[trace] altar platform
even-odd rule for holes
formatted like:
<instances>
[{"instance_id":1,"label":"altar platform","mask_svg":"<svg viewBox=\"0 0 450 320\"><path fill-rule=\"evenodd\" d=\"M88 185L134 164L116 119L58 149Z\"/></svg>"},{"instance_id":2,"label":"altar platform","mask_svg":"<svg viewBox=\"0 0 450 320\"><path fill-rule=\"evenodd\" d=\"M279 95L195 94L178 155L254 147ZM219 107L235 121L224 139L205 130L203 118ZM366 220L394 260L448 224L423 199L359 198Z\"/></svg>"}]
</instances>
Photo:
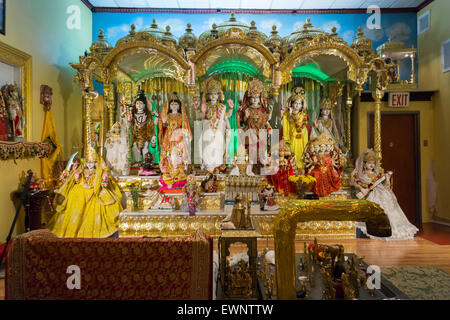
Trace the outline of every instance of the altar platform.
<instances>
[{"instance_id":1,"label":"altar platform","mask_svg":"<svg viewBox=\"0 0 450 320\"><path fill-rule=\"evenodd\" d=\"M260 182L266 178L259 176L235 176L217 175L217 192L208 194L202 193L200 197L198 210L194 216L189 216L189 213L181 210L181 205L183 194L178 190L167 190L161 193L159 181L160 176L124 176L118 177L118 182L125 194L125 210L119 214L119 237L126 238L153 237L174 237L190 235L197 230L201 230L210 236L216 238L221 236L220 224L224 218L232 212L234 197L238 194L244 195L248 199L252 201L251 210L251 215L258 227L263 238L273 238L272 230L273 222L279 211L264 211L260 209L259 198ZM349 221L311 221L298 223L296 234L296 239L301 240L314 238L323 239L356 239L356 229L355 222ZM134 207L130 186L133 182L139 186L139 198L136 211ZM348 199L350 195L349 191L342 190L329 196L333 199ZM171 197L171 206L165 204L163 197ZM207 177L203 176L196 176L198 185Z\"/></svg>"},{"instance_id":2,"label":"altar platform","mask_svg":"<svg viewBox=\"0 0 450 320\"><path fill-rule=\"evenodd\" d=\"M225 205L225 211L215 211L197 212L195 216L191 216L186 212L162 210L156 211L125 211L120 214L119 223L119 237L174 237L188 235L197 230L201 230L212 237L217 238L221 236L220 225L222 221L232 210L233 205ZM300 240L313 238L324 239L356 239L356 233L355 223L350 221L311 221L297 224L296 239ZM258 226L263 238L273 238L272 230L273 222L279 211L261 211L258 205L252 205L251 213L254 221Z\"/></svg>"}]
</instances>

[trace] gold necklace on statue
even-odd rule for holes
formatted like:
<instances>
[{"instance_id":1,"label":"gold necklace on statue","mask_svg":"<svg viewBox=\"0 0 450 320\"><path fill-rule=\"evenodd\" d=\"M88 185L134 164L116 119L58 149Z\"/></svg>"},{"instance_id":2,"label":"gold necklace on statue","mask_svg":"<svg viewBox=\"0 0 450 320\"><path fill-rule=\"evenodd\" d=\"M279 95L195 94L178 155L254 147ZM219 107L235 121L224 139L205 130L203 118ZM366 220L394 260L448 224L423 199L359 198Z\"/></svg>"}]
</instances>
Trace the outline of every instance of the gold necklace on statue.
<instances>
[{"instance_id":1,"label":"gold necklace on statue","mask_svg":"<svg viewBox=\"0 0 450 320\"><path fill-rule=\"evenodd\" d=\"M220 105L214 105L216 106L210 105L208 109L208 113L207 116L209 121L210 119L211 127L214 131L214 132L217 130L220 120L222 112L223 107Z\"/></svg>"}]
</instances>

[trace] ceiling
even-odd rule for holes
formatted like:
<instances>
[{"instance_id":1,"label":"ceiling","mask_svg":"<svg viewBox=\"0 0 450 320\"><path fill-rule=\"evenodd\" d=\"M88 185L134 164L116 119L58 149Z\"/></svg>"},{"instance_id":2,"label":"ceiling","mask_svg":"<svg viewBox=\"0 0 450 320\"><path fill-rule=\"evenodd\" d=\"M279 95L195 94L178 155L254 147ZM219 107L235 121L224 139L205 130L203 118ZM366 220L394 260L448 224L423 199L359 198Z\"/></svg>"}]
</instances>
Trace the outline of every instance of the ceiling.
<instances>
[{"instance_id":1,"label":"ceiling","mask_svg":"<svg viewBox=\"0 0 450 320\"><path fill-rule=\"evenodd\" d=\"M301 9L305 10L314 9L365 9L372 5L377 5L381 8L385 9L392 8L415 8L427 1L421 0L229 0L225 1L221 0L82 0L90 4L94 7L131 8L153 8L188 9L196 8L203 9L297 9Z\"/></svg>"}]
</instances>

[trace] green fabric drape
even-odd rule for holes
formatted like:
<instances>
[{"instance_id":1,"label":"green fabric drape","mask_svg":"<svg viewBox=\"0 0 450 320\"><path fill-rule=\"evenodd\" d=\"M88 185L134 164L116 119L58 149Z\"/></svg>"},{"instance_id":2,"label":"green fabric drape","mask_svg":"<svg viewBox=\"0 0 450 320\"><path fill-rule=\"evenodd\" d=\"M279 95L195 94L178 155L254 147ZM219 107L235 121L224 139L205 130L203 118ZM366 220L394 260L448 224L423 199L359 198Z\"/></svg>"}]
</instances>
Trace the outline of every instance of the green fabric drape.
<instances>
[{"instance_id":1,"label":"green fabric drape","mask_svg":"<svg viewBox=\"0 0 450 320\"><path fill-rule=\"evenodd\" d=\"M160 159L160 145L158 135L158 126L154 124L154 128L156 137L156 144L153 148L150 142L149 145L148 149L151 154L152 154L153 158L153 163L159 163ZM154 122L156 118L157 117L153 115L153 112L159 112L157 107L156 100L153 100L152 105L151 114L152 112L152 119Z\"/></svg>"}]
</instances>

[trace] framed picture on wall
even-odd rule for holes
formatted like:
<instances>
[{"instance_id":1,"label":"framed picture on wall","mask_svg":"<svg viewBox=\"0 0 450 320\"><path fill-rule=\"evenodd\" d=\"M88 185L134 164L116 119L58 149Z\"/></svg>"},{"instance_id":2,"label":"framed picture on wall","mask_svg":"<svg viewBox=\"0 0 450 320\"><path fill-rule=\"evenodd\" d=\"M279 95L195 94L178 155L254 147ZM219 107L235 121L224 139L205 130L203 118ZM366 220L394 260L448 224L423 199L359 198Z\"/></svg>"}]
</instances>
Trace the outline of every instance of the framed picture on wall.
<instances>
[{"instance_id":1,"label":"framed picture on wall","mask_svg":"<svg viewBox=\"0 0 450 320\"><path fill-rule=\"evenodd\" d=\"M1 33L5 35L5 21L6 15L5 10L6 10L5 6L6 4L6 0L0 0L0 33Z\"/></svg>"}]
</instances>

